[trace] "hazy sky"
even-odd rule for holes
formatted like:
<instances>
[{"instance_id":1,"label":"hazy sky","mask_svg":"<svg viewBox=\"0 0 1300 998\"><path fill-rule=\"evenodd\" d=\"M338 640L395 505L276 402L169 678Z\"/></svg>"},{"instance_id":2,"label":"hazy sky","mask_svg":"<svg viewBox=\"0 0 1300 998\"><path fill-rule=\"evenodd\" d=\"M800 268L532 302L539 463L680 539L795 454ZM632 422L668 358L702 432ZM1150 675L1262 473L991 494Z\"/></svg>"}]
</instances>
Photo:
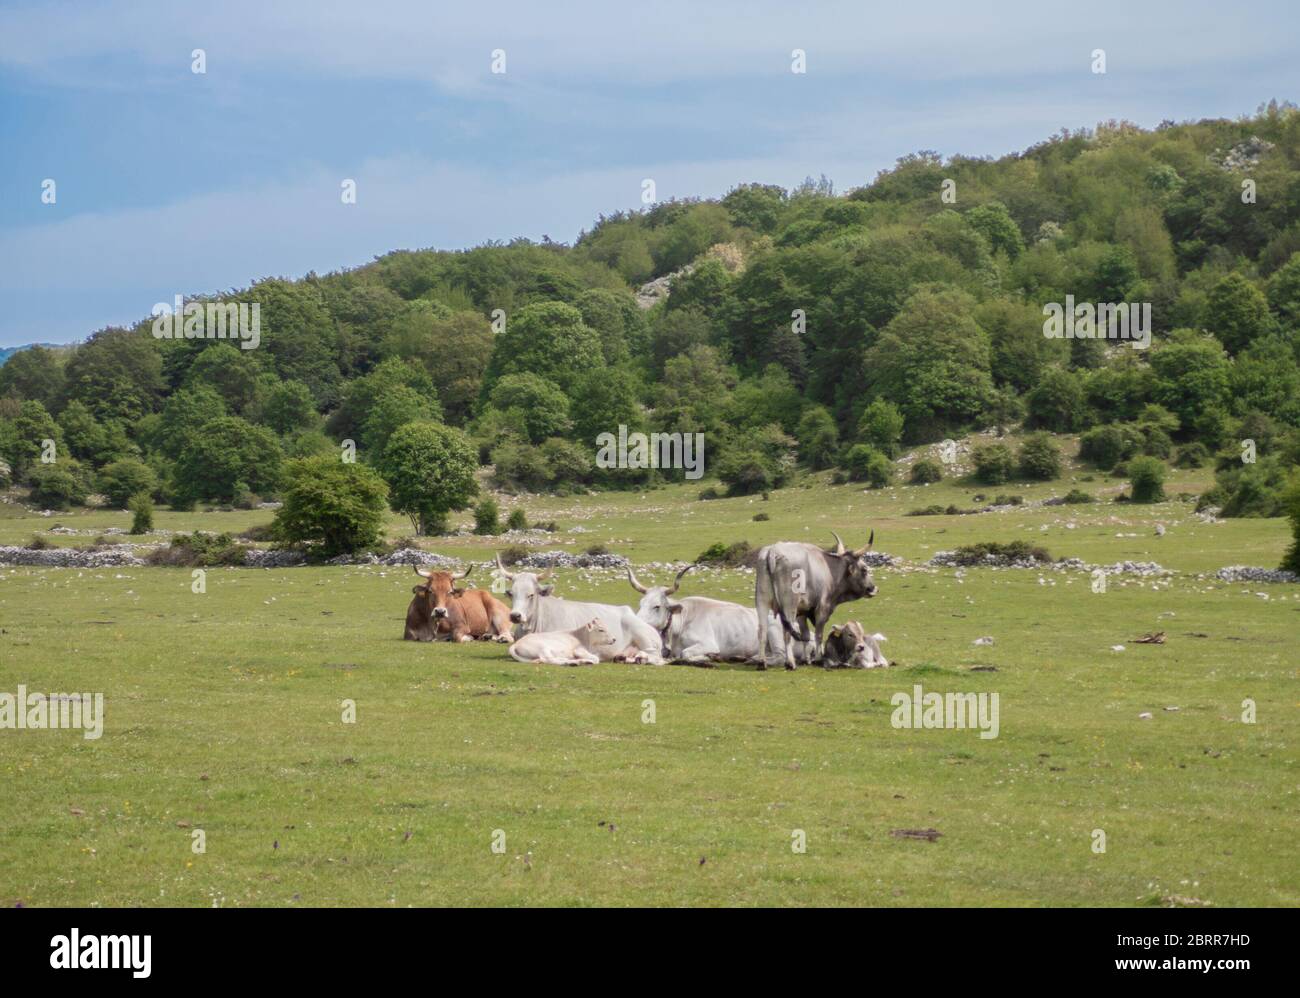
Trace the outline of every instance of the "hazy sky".
<instances>
[{"instance_id":1,"label":"hazy sky","mask_svg":"<svg viewBox=\"0 0 1300 998\"><path fill-rule=\"evenodd\" d=\"M659 197L718 196L739 182L795 183L825 172L841 191L863 184L910 150L994 156L1023 149L1057 131L1121 117L1140 123L1245 115L1270 98L1300 99L1299 16L1295 3L1100 2L1088 3L663 3L319 2L142 0L81 4L0 2L0 346L78 340L104 325L134 321L175 295L243 287L256 278L353 267L396 248L460 248L519 235L570 242L600 214L640 206L641 180L653 177ZM357 204L341 204L340 183L357 181ZM807 73L790 72L794 48L806 51ZM42 204L42 181L56 181L57 203ZM506 73L490 72L494 49L506 51ZM206 74L190 71L195 48L206 52ZM1096 48L1106 51L1106 74L1090 70Z\"/></svg>"}]
</instances>

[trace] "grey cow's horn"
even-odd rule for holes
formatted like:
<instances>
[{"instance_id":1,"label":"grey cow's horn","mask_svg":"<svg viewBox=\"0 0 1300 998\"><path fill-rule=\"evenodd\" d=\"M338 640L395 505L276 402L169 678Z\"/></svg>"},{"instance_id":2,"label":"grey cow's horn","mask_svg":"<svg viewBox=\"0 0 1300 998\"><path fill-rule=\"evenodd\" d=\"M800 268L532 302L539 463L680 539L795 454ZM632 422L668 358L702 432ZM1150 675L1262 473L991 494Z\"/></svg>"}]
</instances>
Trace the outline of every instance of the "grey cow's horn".
<instances>
[{"instance_id":1,"label":"grey cow's horn","mask_svg":"<svg viewBox=\"0 0 1300 998\"><path fill-rule=\"evenodd\" d=\"M501 560L500 554L496 553L496 563L500 574L508 580L512 580L515 578L515 574L507 570Z\"/></svg>"},{"instance_id":2,"label":"grey cow's horn","mask_svg":"<svg viewBox=\"0 0 1300 998\"><path fill-rule=\"evenodd\" d=\"M874 542L874 531L872 529L867 545L855 552L855 555L860 557L872 549Z\"/></svg>"},{"instance_id":3,"label":"grey cow's horn","mask_svg":"<svg viewBox=\"0 0 1300 998\"><path fill-rule=\"evenodd\" d=\"M672 588L668 591L668 595L674 594L678 589L684 575L697 565L693 563L688 565L679 572L676 577Z\"/></svg>"},{"instance_id":4,"label":"grey cow's horn","mask_svg":"<svg viewBox=\"0 0 1300 998\"><path fill-rule=\"evenodd\" d=\"M842 555L846 553L845 545L839 535L835 532L831 531L837 542L834 554L838 555Z\"/></svg>"},{"instance_id":5,"label":"grey cow's horn","mask_svg":"<svg viewBox=\"0 0 1300 998\"><path fill-rule=\"evenodd\" d=\"M648 590L645 586L638 581L630 565L627 568L627 573L630 583L636 591L642 594L646 594Z\"/></svg>"}]
</instances>

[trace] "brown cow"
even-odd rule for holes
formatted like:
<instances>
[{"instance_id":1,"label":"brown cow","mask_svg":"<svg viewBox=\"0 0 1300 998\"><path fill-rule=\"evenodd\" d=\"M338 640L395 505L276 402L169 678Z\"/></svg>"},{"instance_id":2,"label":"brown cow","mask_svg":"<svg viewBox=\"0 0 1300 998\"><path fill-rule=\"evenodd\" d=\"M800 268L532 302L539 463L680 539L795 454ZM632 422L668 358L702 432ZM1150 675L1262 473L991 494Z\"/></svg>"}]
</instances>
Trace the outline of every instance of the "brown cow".
<instances>
[{"instance_id":1,"label":"brown cow","mask_svg":"<svg viewBox=\"0 0 1300 998\"><path fill-rule=\"evenodd\" d=\"M424 584L413 588L415 596L408 610L405 639L430 641L442 637L456 642L485 639L508 643L513 640L509 618L509 609L489 592L483 590L455 588L455 583L469 575L473 567L458 575L437 571L423 572L413 566L415 572L426 580Z\"/></svg>"}]
</instances>

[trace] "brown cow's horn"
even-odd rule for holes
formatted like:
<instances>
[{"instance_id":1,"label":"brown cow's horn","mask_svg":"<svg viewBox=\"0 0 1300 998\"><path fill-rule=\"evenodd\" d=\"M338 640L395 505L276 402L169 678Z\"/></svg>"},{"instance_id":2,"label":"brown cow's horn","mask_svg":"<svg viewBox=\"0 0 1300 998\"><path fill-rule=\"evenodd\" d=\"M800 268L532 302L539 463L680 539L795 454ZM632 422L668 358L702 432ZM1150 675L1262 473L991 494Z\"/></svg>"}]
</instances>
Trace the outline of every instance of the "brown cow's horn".
<instances>
[{"instance_id":1,"label":"brown cow's horn","mask_svg":"<svg viewBox=\"0 0 1300 998\"><path fill-rule=\"evenodd\" d=\"M429 573L421 572L418 566L412 565L413 569L418 576L419 574L422 578L429 579L431 576L432 572Z\"/></svg>"},{"instance_id":2,"label":"brown cow's horn","mask_svg":"<svg viewBox=\"0 0 1300 998\"><path fill-rule=\"evenodd\" d=\"M515 574L507 570L501 560L499 552L496 556L496 564L501 575L508 580L512 580L515 578Z\"/></svg>"},{"instance_id":3,"label":"brown cow's horn","mask_svg":"<svg viewBox=\"0 0 1300 998\"><path fill-rule=\"evenodd\" d=\"M843 542L839 535L836 532L830 531L835 538L837 543L834 554L839 555L845 554L846 550Z\"/></svg>"},{"instance_id":4,"label":"brown cow's horn","mask_svg":"<svg viewBox=\"0 0 1300 998\"><path fill-rule=\"evenodd\" d=\"M688 565L679 572L676 577L672 588L668 591L668 595L672 595L678 590L682 577L693 568L696 567L694 563Z\"/></svg>"},{"instance_id":5,"label":"brown cow's horn","mask_svg":"<svg viewBox=\"0 0 1300 998\"><path fill-rule=\"evenodd\" d=\"M627 574L630 582L634 589L643 594L647 594L647 588L637 580L630 565L627 568Z\"/></svg>"},{"instance_id":6,"label":"brown cow's horn","mask_svg":"<svg viewBox=\"0 0 1300 998\"><path fill-rule=\"evenodd\" d=\"M453 580L456 581L462 580L468 577L473 570L475 564L470 563L469 567L461 574L453 575Z\"/></svg>"}]
</instances>

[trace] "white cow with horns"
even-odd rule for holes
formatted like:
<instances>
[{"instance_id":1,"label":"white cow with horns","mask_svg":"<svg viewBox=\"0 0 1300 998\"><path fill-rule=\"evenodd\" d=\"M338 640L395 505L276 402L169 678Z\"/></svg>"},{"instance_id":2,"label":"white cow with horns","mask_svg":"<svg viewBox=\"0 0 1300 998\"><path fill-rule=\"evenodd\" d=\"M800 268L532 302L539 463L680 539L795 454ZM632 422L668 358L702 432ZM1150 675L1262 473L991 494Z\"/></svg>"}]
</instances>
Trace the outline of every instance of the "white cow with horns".
<instances>
[{"instance_id":1,"label":"white cow with horns","mask_svg":"<svg viewBox=\"0 0 1300 998\"><path fill-rule=\"evenodd\" d=\"M613 642L600 650L601 660L623 660L663 665L662 641L658 632L637 617L630 607L567 600L553 595L554 584L543 584L552 575L549 570L540 577L530 572L512 572L506 569L498 554L496 560L498 573L511 584L507 592L511 602L510 618L519 636L538 632L571 631L596 619L603 625Z\"/></svg>"},{"instance_id":2,"label":"white cow with horns","mask_svg":"<svg viewBox=\"0 0 1300 998\"><path fill-rule=\"evenodd\" d=\"M665 656L671 659L699 664L715 660L746 661L758 655L757 611L752 607L705 597L695 596L673 599L684 575L696 566L692 563L678 573L671 587L642 585L629 565L627 572L630 584L643 595L636 615L656 630L662 638ZM779 649L783 639L781 625L775 616L768 615L768 641L774 649ZM794 651L801 659L807 647L800 641Z\"/></svg>"}]
</instances>

